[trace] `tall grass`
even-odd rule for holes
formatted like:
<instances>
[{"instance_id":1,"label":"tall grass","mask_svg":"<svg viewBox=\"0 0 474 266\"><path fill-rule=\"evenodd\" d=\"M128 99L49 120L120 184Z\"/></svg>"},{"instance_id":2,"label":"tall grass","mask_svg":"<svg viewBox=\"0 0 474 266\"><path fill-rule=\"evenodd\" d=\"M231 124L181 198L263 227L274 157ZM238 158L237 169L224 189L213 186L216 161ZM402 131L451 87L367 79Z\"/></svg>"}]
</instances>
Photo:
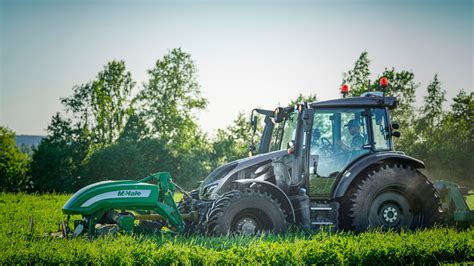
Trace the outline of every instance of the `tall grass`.
<instances>
[{"instance_id":1,"label":"tall grass","mask_svg":"<svg viewBox=\"0 0 474 266\"><path fill-rule=\"evenodd\" d=\"M52 263L97 264L170 264L174 263L185 264L240 264L244 263L289 264L413 264L452 263L474 261L474 231L470 229L462 231L458 231L452 228L438 228L413 232L370 232L361 234L320 232L312 235L307 235L295 233L282 236L271 235L258 237L209 237L199 236L191 237L164 235L145 235L141 234L129 235L106 236L90 240L84 237L70 240L62 239L55 239L43 234L57 230L57 224L62 217L61 207L70 195L51 194L39 195L13 194L0 194L0 260L0 264ZM31 215L35 219L35 230L31 234L28 219Z\"/></svg>"}]
</instances>

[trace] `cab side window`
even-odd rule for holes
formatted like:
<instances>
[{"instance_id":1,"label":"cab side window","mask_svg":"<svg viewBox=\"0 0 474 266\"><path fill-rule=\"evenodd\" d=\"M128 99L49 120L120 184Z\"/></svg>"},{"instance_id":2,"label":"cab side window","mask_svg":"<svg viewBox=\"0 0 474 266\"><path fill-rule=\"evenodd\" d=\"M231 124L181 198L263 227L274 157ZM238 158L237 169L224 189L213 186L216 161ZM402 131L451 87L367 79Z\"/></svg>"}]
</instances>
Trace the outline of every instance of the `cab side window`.
<instances>
[{"instance_id":1,"label":"cab side window","mask_svg":"<svg viewBox=\"0 0 474 266\"><path fill-rule=\"evenodd\" d=\"M385 110L380 108L372 109L372 120L374 144L375 150L389 150L391 145L389 136L389 132L387 119Z\"/></svg>"}]
</instances>

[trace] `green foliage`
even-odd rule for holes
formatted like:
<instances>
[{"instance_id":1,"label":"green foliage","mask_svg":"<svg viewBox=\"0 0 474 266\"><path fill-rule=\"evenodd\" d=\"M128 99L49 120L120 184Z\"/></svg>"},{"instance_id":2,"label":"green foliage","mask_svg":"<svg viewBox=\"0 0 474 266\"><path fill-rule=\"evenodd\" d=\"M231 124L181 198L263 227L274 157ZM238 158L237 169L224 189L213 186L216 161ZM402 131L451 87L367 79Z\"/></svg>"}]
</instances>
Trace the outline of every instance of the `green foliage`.
<instances>
[{"instance_id":1,"label":"green foliage","mask_svg":"<svg viewBox=\"0 0 474 266\"><path fill-rule=\"evenodd\" d=\"M98 150L90 155L85 161L84 165L81 170L81 182L85 185L96 182L106 180L112 180L135 179L146 176L148 172L145 166L144 158L139 148L135 143L125 142L121 142Z\"/></svg>"},{"instance_id":2,"label":"green foliage","mask_svg":"<svg viewBox=\"0 0 474 266\"><path fill-rule=\"evenodd\" d=\"M0 126L0 190L3 191L13 191L12 192L28 190L31 186L28 173L29 169L30 159L28 155L21 152L17 146L15 140L15 133L7 128Z\"/></svg>"},{"instance_id":3,"label":"green foliage","mask_svg":"<svg viewBox=\"0 0 474 266\"><path fill-rule=\"evenodd\" d=\"M469 210L474 210L474 195L473 193L474 191L470 191L471 194L468 197L467 195L466 202L467 203L469 208L471 209Z\"/></svg>"},{"instance_id":4,"label":"green foliage","mask_svg":"<svg viewBox=\"0 0 474 266\"><path fill-rule=\"evenodd\" d=\"M370 73L369 64L370 66L370 61L368 57L368 53L365 51L363 51L355 63L353 69L345 73L343 73L343 77L342 84L348 84L350 89L349 92L349 96L358 96L364 92L368 91L370 79L369 80Z\"/></svg>"},{"instance_id":5,"label":"green foliage","mask_svg":"<svg viewBox=\"0 0 474 266\"><path fill-rule=\"evenodd\" d=\"M442 104L446 101L445 94L446 96L446 91L441 88L441 84L438 79L438 75L436 74L433 79L430 83L427 88L427 94L424 99L424 106L420 109L421 113L423 122L420 126L424 129L428 129L431 133L433 130L433 128L437 127L440 122L443 118L444 113Z\"/></svg>"},{"instance_id":6,"label":"green foliage","mask_svg":"<svg viewBox=\"0 0 474 266\"><path fill-rule=\"evenodd\" d=\"M113 143L118 137L124 128L129 112L129 104L132 89L136 83L132 80L130 72L127 72L123 61L114 61L108 62L103 71L99 72L95 80L91 82L74 87L72 96L60 100L66 108L66 111L72 114L78 128L87 128L94 142L101 146Z\"/></svg>"},{"instance_id":7,"label":"green foliage","mask_svg":"<svg viewBox=\"0 0 474 266\"><path fill-rule=\"evenodd\" d=\"M166 148L169 149L174 160L172 173L176 180L186 187L194 187L196 182L201 179L211 170L209 164L209 144L206 136L200 130L196 122L196 113L206 107L208 101L201 96L201 91L196 79L197 71L195 64L190 55L178 48L172 50L161 59L157 60L153 69L148 71L149 79L138 94L136 99L138 115L142 118L145 124L150 126L149 137L155 138L164 141Z\"/></svg>"},{"instance_id":8,"label":"green foliage","mask_svg":"<svg viewBox=\"0 0 474 266\"><path fill-rule=\"evenodd\" d=\"M178 172L176 170L180 163L172 156L171 152L166 146L164 141L156 139L146 139L138 142L122 140L111 145L97 150L91 153L84 161L80 171L80 182L83 186L92 183L105 180L125 180L136 179L147 176L153 173L164 171L174 173Z\"/></svg>"},{"instance_id":9,"label":"green foliage","mask_svg":"<svg viewBox=\"0 0 474 266\"><path fill-rule=\"evenodd\" d=\"M0 264L160 264L204 264L208 265L225 264L372 264L429 264L469 262L474 260L474 232L470 229L462 231L446 228L439 228L414 232L370 232L361 234L320 232L310 235L291 233L284 236L269 235L258 237L209 237L197 236L191 237L162 235L122 235L101 237L90 240L85 237L73 239L53 239L43 234L57 230L57 225L62 217L60 208L70 195L46 194L42 195L10 194L0 194L0 216L5 218L0 225ZM34 218L35 231L31 233L27 225L30 215Z\"/></svg>"},{"instance_id":10,"label":"green foliage","mask_svg":"<svg viewBox=\"0 0 474 266\"><path fill-rule=\"evenodd\" d=\"M34 150L35 146L33 146L27 145L23 143L19 148L22 153L25 154L26 154L31 158L34 152Z\"/></svg>"},{"instance_id":11,"label":"green foliage","mask_svg":"<svg viewBox=\"0 0 474 266\"><path fill-rule=\"evenodd\" d=\"M190 55L178 48L172 50L161 59L157 60L153 69L148 71L149 79L136 98L139 105L139 110L148 124L152 127L153 135L165 140L170 143L171 146L179 148L191 141L198 128L195 119L195 112L204 109L207 104L207 100L200 95L200 88L196 80L197 72L195 64L192 60Z\"/></svg>"},{"instance_id":12,"label":"green foliage","mask_svg":"<svg viewBox=\"0 0 474 266\"><path fill-rule=\"evenodd\" d=\"M418 130L417 139L407 148L407 152L412 155L424 159L428 168L434 179L449 179L470 186L474 185L472 175L474 168L474 158L470 155L474 149L474 131L472 126L472 122L474 118L474 93L467 94L465 91L461 90L453 100L450 112L441 113L439 116L433 116L433 113L427 113L416 119ZM431 101L425 103L421 110L426 109L428 105L431 105ZM425 100L428 101L430 92ZM428 121L432 118L432 122Z\"/></svg>"},{"instance_id":13,"label":"green foliage","mask_svg":"<svg viewBox=\"0 0 474 266\"><path fill-rule=\"evenodd\" d=\"M194 135L190 136L194 141L185 146L180 153L172 152L176 162L177 163L173 171L169 171L173 174L173 179L183 187L187 189L193 189L197 187L198 181L204 179L213 169L213 163L211 159L212 147L206 135L199 131L196 131Z\"/></svg>"},{"instance_id":14,"label":"green foliage","mask_svg":"<svg viewBox=\"0 0 474 266\"><path fill-rule=\"evenodd\" d=\"M144 120L144 118L137 114L131 109L130 111L131 115L129 116L124 128L119 138L119 141L138 142L145 139L149 134L150 136L149 130Z\"/></svg>"},{"instance_id":15,"label":"green foliage","mask_svg":"<svg viewBox=\"0 0 474 266\"><path fill-rule=\"evenodd\" d=\"M73 87L73 96L61 99L67 114L56 113L48 127L48 136L42 141L33 155L32 170L32 177L35 186L34 191L62 191L69 192L77 190L84 183L80 178L81 167L85 158L95 149L109 145L117 140L125 127L129 115L132 111L130 104L130 96L134 83L129 72L126 72L124 61L110 61L92 82Z\"/></svg>"},{"instance_id":16,"label":"green foliage","mask_svg":"<svg viewBox=\"0 0 474 266\"><path fill-rule=\"evenodd\" d=\"M233 124L225 129L219 129L215 139L212 144L214 153L213 154L214 168L225 163L240 159L248 156L249 152L249 146L252 142L252 130L248 116L243 112L239 112L238 116L233 122ZM257 141L259 138L259 134L254 137Z\"/></svg>"},{"instance_id":17,"label":"green foliage","mask_svg":"<svg viewBox=\"0 0 474 266\"><path fill-rule=\"evenodd\" d=\"M82 162L87 155L91 144L87 128L73 127L71 119L64 119L58 112L53 118L48 128L48 136L43 139L33 155L31 167L32 171L32 180L34 183L34 187L33 191L57 191L72 192L76 190L80 184L78 172Z\"/></svg>"}]
</instances>

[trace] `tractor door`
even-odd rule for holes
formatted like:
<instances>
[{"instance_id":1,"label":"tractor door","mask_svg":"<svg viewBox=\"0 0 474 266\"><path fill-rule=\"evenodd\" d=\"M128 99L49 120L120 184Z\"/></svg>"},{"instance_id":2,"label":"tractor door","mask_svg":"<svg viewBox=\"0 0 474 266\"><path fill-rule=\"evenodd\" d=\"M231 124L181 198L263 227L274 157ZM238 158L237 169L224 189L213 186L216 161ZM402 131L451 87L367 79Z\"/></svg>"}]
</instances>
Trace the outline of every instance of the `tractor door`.
<instances>
[{"instance_id":1,"label":"tractor door","mask_svg":"<svg viewBox=\"0 0 474 266\"><path fill-rule=\"evenodd\" d=\"M368 129L370 124L369 117L366 109L316 109L314 113L313 118L309 155L309 175L309 196L312 198L329 198L337 176L346 166L359 157L370 152L369 138Z\"/></svg>"}]
</instances>

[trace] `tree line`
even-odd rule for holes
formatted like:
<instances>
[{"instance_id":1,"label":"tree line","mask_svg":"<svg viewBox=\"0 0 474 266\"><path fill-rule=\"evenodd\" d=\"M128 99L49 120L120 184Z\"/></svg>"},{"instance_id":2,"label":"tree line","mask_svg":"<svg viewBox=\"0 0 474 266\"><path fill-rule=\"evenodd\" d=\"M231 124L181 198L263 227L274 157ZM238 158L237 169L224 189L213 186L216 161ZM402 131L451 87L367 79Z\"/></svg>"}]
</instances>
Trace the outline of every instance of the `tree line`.
<instances>
[{"instance_id":1,"label":"tree line","mask_svg":"<svg viewBox=\"0 0 474 266\"><path fill-rule=\"evenodd\" d=\"M203 179L208 173L221 164L247 156L252 133L247 113L241 112L229 127L218 130L216 136L211 138L200 129L197 118L198 112L206 108L208 101L202 96L200 86L197 81L197 66L189 54L178 48L172 50L156 61L152 69L147 71L149 80L138 86L123 62L115 60L107 63L92 81L73 87L71 96L60 99L64 109L53 116L47 128L47 135L28 157L16 147L13 132L5 127L0 127L0 190L7 191L50 192L73 192L88 184L109 179L136 179L158 171L169 171L176 182L188 189L196 187L198 181ZM442 84L436 74L427 88L427 94L421 107L415 107L415 92L419 87L413 72L391 68L376 76L386 76L391 81L386 93L399 97L399 108L393 112L393 119L400 124L402 136L396 142L396 148L425 161L434 178L449 179L471 184L474 162L470 153L474 147L473 127L474 107L473 94L460 90L454 99L449 110L444 110L442 105L446 100ZM365 91L377 89L377 80L370 80L370 62L367 52L363 52L351 69L343 74L342 82L350 85L350 94L356 96ZM290 104L306 100L316 100L316 94L288 100Z\"/></svg>"}]
</instances>

